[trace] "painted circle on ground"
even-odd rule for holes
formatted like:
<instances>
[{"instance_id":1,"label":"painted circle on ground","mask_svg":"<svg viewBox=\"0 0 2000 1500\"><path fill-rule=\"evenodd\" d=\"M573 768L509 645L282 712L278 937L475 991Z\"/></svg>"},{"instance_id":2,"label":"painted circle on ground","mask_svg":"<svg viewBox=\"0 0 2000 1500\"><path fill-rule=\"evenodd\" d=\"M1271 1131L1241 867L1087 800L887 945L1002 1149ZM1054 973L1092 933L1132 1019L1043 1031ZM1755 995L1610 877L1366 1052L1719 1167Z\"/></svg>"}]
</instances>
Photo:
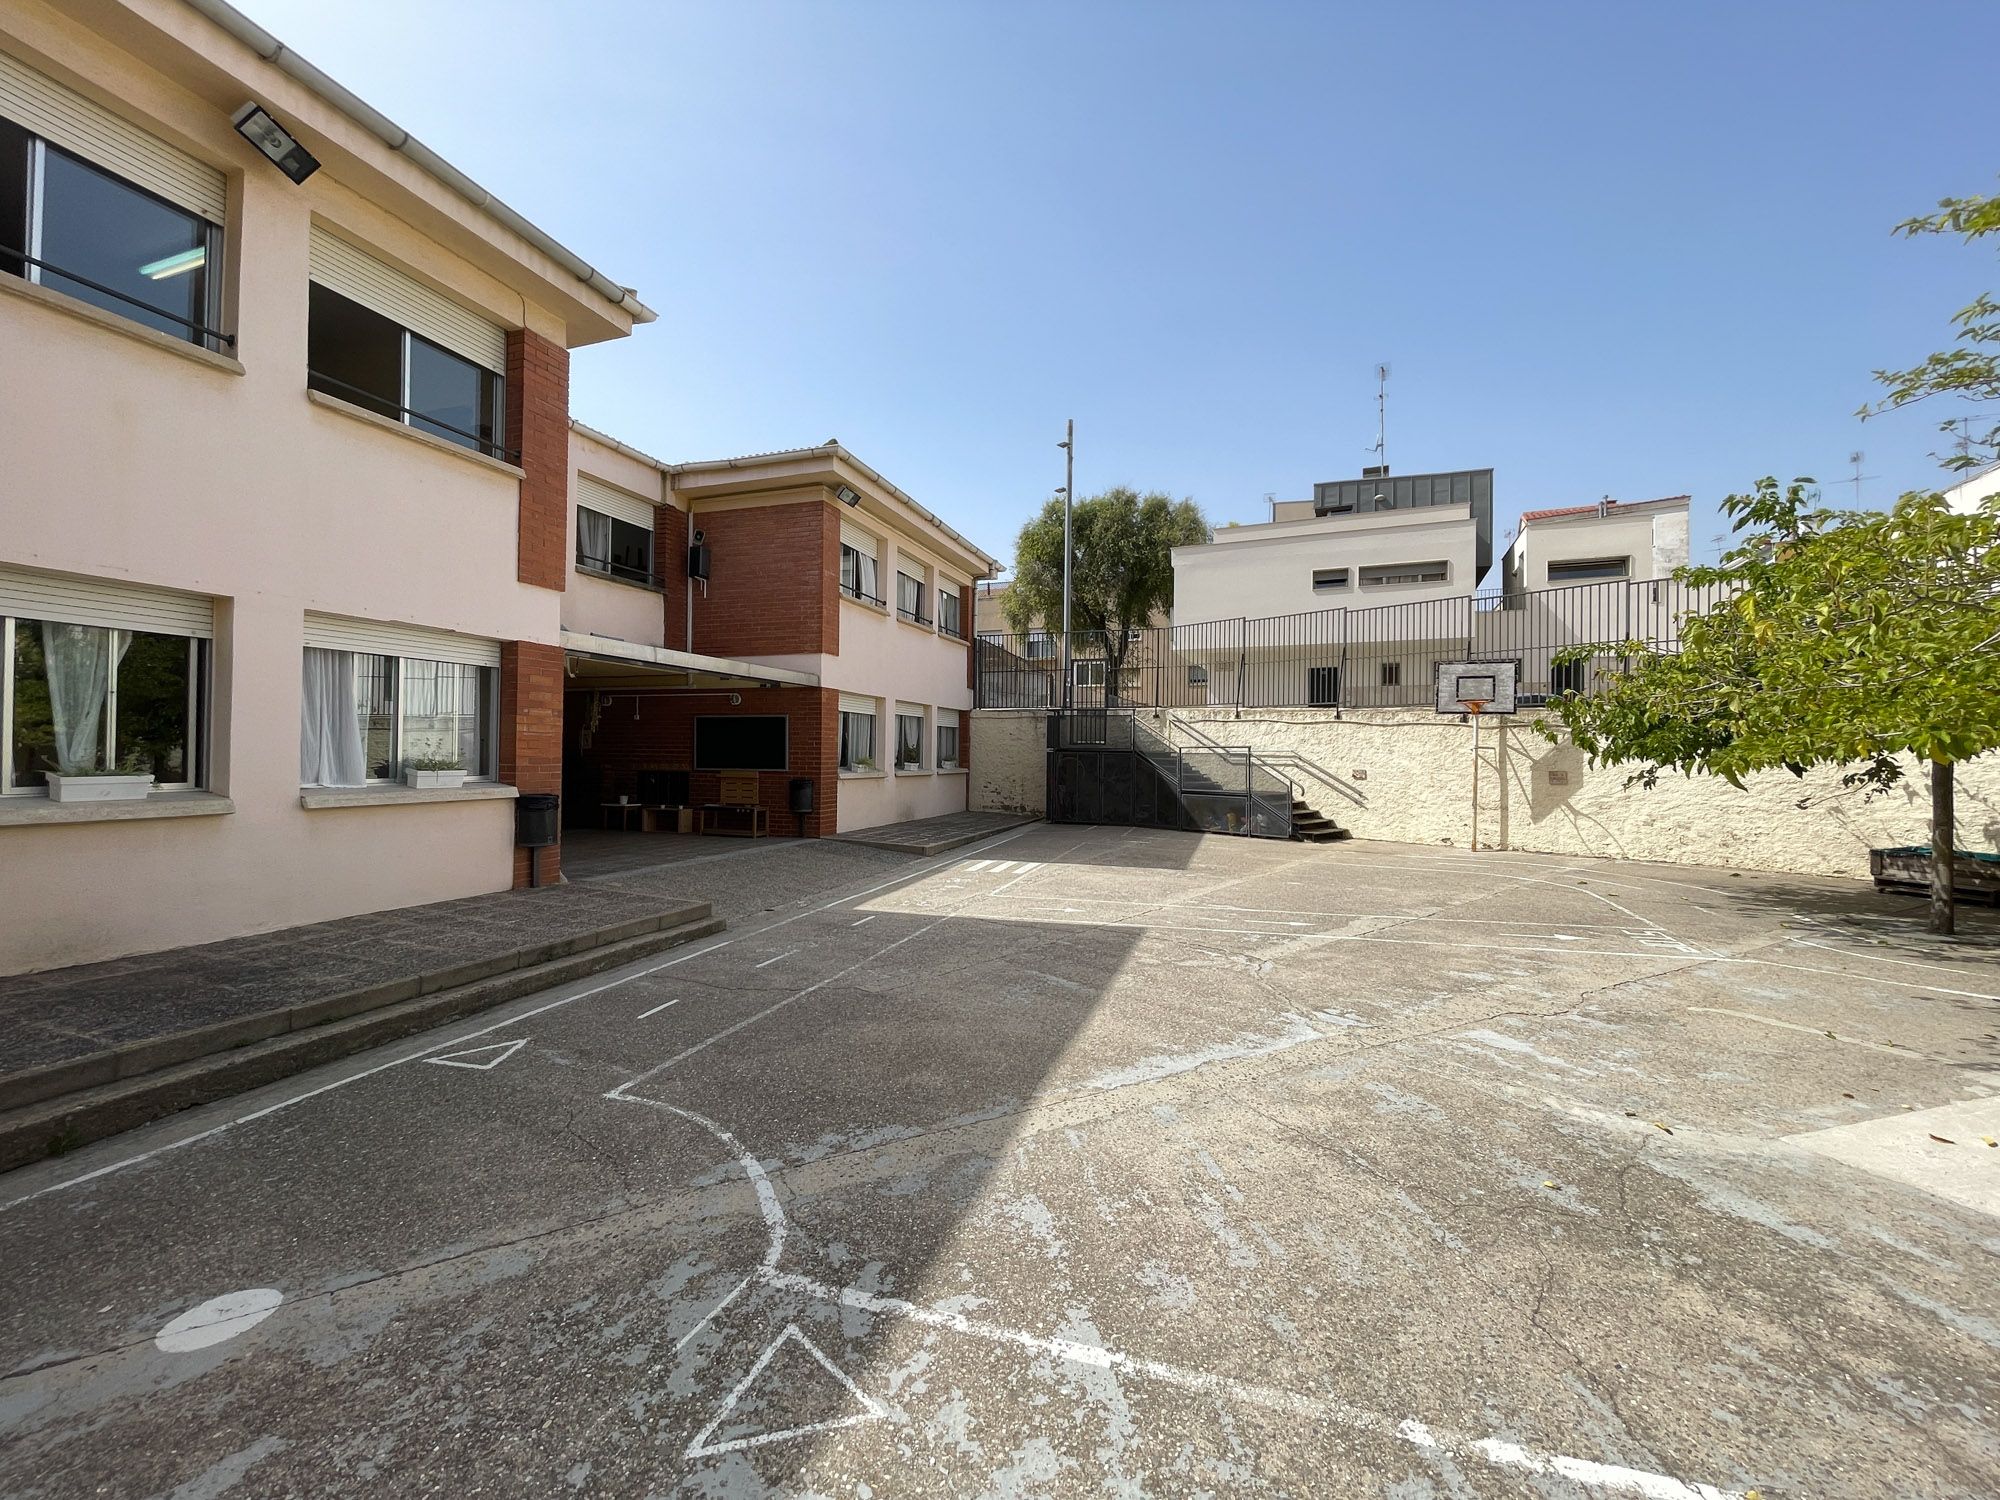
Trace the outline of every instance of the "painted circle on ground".
<instances>
[{"instance_id":1,"label":"painted circle on ground","mask_svg":"<svg viewBox=\"0 0 2000 1500\"><path fill-rule=\"evenodd\" d=\"M156 1346L165 1352L190 1352L224 1342L238 1336L268 1317L283 1302L283 1294L275 1289L259 1288L231 1292L199 1304L169 1321L156 1336Z\"/></svg>"}]
</instances>

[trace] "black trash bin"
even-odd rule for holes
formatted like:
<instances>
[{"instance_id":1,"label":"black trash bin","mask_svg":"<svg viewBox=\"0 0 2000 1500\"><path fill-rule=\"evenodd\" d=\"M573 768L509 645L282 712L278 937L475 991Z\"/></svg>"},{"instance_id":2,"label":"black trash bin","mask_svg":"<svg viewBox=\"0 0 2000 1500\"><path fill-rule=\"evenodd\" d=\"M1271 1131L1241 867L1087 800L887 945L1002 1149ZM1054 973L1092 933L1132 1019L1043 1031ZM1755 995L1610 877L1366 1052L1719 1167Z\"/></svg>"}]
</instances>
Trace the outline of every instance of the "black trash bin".
<instances>
[{"instance_id":1,"label":"black trash bin","mask_svg":"<svg viewBox=\"0 0 2000 1500\"><path fill-rule=\"evenodd\" d=\"M813 812L815 804L815 782L810 778L799 777L789 780L789 805L797 825L796 832L802 837L804 817Z\"/></svg>"},{"instance_id":2,"label":"black trash bin","mask_svg":"<svg viewBox=\"0 0 2000 1500\"><path fill-rule=\"evenodd\" d=\"M539 886L539 849L556 846L559 841L559 796L551 793L521 793L516 802L516 845L530 850L530 886Z\"/></svg>"}]
</instances>

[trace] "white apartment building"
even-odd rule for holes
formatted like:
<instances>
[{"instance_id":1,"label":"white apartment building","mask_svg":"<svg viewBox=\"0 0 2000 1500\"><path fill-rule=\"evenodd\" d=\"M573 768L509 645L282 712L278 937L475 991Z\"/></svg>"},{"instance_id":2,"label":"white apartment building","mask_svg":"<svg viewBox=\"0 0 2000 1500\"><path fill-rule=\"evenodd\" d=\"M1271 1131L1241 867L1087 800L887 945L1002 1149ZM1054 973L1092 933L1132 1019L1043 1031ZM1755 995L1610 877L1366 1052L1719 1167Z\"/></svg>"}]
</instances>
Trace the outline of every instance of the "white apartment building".
<instances>
[{"instance_id":1,"label":"white apartment building","mask_svg":"<svg viewBox=\"0 0 2000 1500\"><path fill-rule=\"evenodd\" d=\"M1505 595L1605 581L1646 581L1665 578L1689 561L1689 496L1683 495L1648 501L1622 502L1607 498L1594 505L1526 511L1502 561L1502 591Z\"/></svg>"},{"instance_id":2,"label":"white apartment building","mask_svg":"<svg viewBox=\"0 0 2000 1500\"><path fill-rule=\"evenodd\" d=\"M1988 499L2000 493L2000 461L1967 476L1942 492L1948 506L1954 512L1969 515Z\"/></svg>"},{"instance_id":3,"label":"white apartment building","mask_svg":"<svg viewBox=\"0 0 2000 1500\"><path fill-rule=\"evenodd\" d=\"M524 878L513 813L516 792L557 790L568 350L621 336L652 316L638 301L216 0L10 0L0 11L0 537L0 974L177 946L357 913L502 889ZM456 763L461 787L406 786L417 760Z\"/></svg>"}]
</instances>

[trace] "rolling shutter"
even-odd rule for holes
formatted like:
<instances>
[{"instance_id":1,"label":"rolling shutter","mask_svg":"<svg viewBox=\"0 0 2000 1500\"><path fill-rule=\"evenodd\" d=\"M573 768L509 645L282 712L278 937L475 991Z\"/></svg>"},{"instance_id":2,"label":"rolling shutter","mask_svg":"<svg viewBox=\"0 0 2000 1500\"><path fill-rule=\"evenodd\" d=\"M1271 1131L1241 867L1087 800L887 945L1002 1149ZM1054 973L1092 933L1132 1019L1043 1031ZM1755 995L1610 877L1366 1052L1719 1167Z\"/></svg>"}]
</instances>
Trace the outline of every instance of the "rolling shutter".
<instances>
[{"instance_id":1,"label":"rolling shutter","mask_svg":"<svg viewBox=\"0 0 2000 1500\"><path fill-rule=\"evenodd\" d=\"M843 544L871 558L879 558L880 543L874 536L843 518L840 529L840 537Z\"/></svg>"},{"instance_id":2,"label":"rolling shutter","mask_svg":"<svg viewBox=\"0 0 2000 1500\"><path fill-rule=\"evenodd\" d=\"M194 158L4 53L0 53L0 115L153 193L220 225L224 221L226 205L225 178L220 170Z\"/></svg>"},{"instance_id":3,"label":"rolling shutter","mask_svg":"<svg viewBox=\"0 0 2000 1500\"><path fill-rule=\"evenodd\" d=\"M941 728L957 728L959 724L959 710L943 707L939 707L934 710L937 726Z\"/></svg>"},{"instance_id":4,"label":"rolling shutter","mask_svg":"<svg viewBox=\"0 0 2000 1500\"><path fill-rule=\"evenodd\" d=\"M396 322L403 327L495 373L504 373L506 340L502 328L314 224L310 234L310 276L313 281Z\"/></svg>"},{"instance_id":5,"label":"rolling shutter","mask_svg":"<svg viewBox=\"0 0 2000 1500\"><path fill-rule=\"evenodd\" d=\"M587 475L578 474L578 504L603 514L651 531L655 528L656 514L654 505Z\"/></svg>"},{"instance_id":6,"label":"rolling shutter","mask_svg":"<svg viewBox=\"0 0 2000 1500\"><path fill-rule=\"evenodd\" d=\"M895 706L897 715L912 717L920 720L926 717L926 710L922 705L898 701Z\"/></svg>"},{"instance_id":7,"label":"rolling shutter","mask_svg":"<svg viewBox=\"0 0 2000 1500\"><path fill-rule=\"evenodd\" d=\"M304 618L304 645L312 647L498 668L500 657L499 642L426 627L370 621L308 612Z\"/></svg>"},{"instance_id":8,"label":"rolling shutter","mask_svg":"<svg viewBox=\"0 0 2000 1500\"><path fill-rule=\"evenodd\" d=\"M214 632L213 600L206 596L110 580L88 579L0 566L0 613L15 617L212 639Z\"/></svg>"},{"instance_id":9,"label":"rolling shutter","mask_svg":"<svg viewBox=\"0 0 2000 1500\"><path fill-rule=\"evenodd\" d=\"M839 696L839 707L841 712L874 715L879 711L878 701L872 698L850 693L842 692Z\"/></svg>"}]
</instances>

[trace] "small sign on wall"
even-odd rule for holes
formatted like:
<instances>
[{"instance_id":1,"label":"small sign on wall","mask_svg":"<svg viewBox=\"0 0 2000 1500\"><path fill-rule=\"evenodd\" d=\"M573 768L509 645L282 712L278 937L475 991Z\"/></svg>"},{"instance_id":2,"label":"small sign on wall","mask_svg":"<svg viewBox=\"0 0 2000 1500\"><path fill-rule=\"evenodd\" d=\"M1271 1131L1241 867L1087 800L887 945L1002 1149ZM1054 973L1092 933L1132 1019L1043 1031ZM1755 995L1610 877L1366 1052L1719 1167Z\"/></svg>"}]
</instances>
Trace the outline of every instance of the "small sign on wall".
<instances>
[{"instance_id":1,"label":"small sign on wall","mask_svg":"<svg viewBox=\"0 0 2000 1500\"><path fill-rule=\"evenodd\" d=\"M1570 778L1569 772L1565 769L1552 769L1548 773L1548 778L1551 785L1568 785Z\"/></svg>"},{"instance_id":2,"label":"small sign on wall","mask_svg":"<svg viewBox=\"0 0 2000 1500\"><path fill-rule=\"evenodd\" d=\"M1367 780L1369 772L1363 768L1357 768L1352 771L1352 779L1358 782Z\"/></svg>"}]
</instances>

